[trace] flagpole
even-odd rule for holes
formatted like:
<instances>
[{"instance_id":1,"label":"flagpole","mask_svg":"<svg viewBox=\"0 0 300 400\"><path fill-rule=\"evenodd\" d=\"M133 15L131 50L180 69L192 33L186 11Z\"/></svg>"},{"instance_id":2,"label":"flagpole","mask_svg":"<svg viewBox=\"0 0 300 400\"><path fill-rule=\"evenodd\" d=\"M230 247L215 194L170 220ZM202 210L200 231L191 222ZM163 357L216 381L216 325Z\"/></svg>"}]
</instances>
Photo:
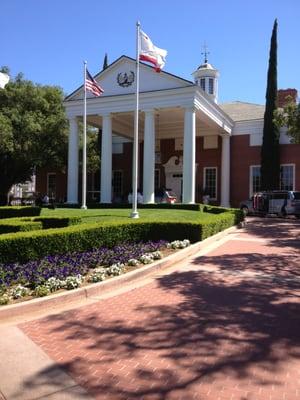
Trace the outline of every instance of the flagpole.
<instances>
[{"instance_id":1,"label":"flagpole","mask_svg":"<svg viewBox=\"0 0 300 400\"><path fill-rule=\"evenodd\" d=\"M138 132L139 126L138 128L139 118L139 68L140 62L139 64L140 48L140 23L141 22L137 21L136 26L136 105L135 109L134 130L133 153L133 162L132 185L132 207L131 218L139 218L139 214L137 208L137 199L138 167Z\"/></svg>"},{"instance_id":2,"label":"flagpole","mask_svg":"<svg viewBox=\"0 0 300 400\"><path fill-rule=\"evenodd\" d=\"M88 62L84 61L84 103L83 124L83 151L82 172L82 202L81 209L87 209L86 202L86 77L87 63Z\"/></svg>"}]
</instances>

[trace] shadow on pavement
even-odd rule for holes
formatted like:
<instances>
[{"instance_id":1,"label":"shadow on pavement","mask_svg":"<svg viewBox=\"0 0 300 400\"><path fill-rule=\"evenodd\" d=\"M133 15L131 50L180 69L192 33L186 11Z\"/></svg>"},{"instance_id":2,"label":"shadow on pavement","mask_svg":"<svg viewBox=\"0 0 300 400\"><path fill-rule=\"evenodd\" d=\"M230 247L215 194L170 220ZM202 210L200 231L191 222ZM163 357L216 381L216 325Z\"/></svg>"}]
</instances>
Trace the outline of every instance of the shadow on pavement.
<instances>
[{"instance_id":1,"label":"shadow on pavement","mask_svg":"<svg viewBox=\"0 0 300 400\"><path fill-rule=\"evenodd\" d=\"M50 353L76 380L98 399L106 398L111 399L162 399L189 398L206 399L215 398L221 385L225 391L240 390L239 385L251 391L251 387L269 388L274 384L279 391L289 373L291 383L294 377L287 367L291 361L300 362L300 301L296 296L294 287L248 278L244 280L240 276L227 277L209 272L195 270L175 273L161 277L156 285L149 285L137 300L135 291L118 297L118 303L113 298L98 302L98 309L94 308L88 312L80 309L62 314L39 321L37 332L44 332L41 339L37 339L41 345L47 335L53 336ZM244 259L233 255L226 260L228 267L238 268L241 262L259 262L258 255L249 255ZM238 399L259 399L257 395L247 396L240 392ZM270 261L276 270L276 258ZM112 315L106 312L111 307ZM267 266L267 260L261 259Z\"/></svg>"}]
</instances>

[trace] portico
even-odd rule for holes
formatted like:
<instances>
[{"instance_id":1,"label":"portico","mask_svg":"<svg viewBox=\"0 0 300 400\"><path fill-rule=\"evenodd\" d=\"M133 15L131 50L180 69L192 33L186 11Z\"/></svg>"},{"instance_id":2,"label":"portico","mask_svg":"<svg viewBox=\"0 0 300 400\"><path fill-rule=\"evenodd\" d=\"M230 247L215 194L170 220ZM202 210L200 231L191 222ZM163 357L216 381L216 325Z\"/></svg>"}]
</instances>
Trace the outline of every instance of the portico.
<instances>
[{"instance_id":1,"label":"portico","mask_svg":"<svg viewBox=\"0 0 300 400\"><path fill-rule=\"evenodd\" d=\"M142 186L144 203L155 203L155 185L156 143L171 140L175 141L174 154L170 153L169 158L182 155L181 164L182 171L176 173L182 180L182 203L191 204L195 202L197 165L196 156L201 159L201 152L196 148L197 138L214 137L221 137L222 146L220 163L221 171L219 175L221 179L220 202L222 206L229 206L230 193L229 189L230 175L230 139L233 123L230 119L207 94L194 83L164 72L158 74L149 66L141 64L140 89L140 118L139 142L143 144L143 168L143 172L139 171ZM101 97L95 98L91 95L87 101L87 119L88 123L102 130L101 147L101 176L100 189L101 193L100 202L109 204L112 200L112 172L113 168L112 145L112 138L113 134L132 140L133 136L134 94L135 85L134 78L134 59L123 56L95 77L105 92ZM65 100L65 105L70 124L68 170L68 184L67 199L68 203L78 203L78 163L79 139L78 122L82 117L83 108L82 103L83 89L79 88ZM124 87L124 75L131 76Z\"/></svg>"}]
</instances>

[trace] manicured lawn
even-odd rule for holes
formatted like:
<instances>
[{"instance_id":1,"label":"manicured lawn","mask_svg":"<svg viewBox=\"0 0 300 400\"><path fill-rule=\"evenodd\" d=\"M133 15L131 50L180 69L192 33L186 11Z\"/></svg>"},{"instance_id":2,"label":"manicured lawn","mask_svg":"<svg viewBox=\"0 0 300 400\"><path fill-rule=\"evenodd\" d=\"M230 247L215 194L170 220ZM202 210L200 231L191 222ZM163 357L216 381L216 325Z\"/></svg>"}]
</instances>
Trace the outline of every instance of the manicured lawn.
<instances>
[{"instance_id":1,"label":"manicured lawn","mask_svg":"<svg viewBox=\"0 0 300 400\"><path fill-rule=\"evenodd\" d=\"M86 210L65 208L56 209L54 210L43 208L41 214L44 217L66 217L77 216L82 218L82 223L86 223L108 221L118 221L130 220L130 209L90 209ZM203 221L211 218L212 214L205 213L198 211L172 209L139 209L140 221L157 221L192 222Z\"/></svg>"}]
</instances>

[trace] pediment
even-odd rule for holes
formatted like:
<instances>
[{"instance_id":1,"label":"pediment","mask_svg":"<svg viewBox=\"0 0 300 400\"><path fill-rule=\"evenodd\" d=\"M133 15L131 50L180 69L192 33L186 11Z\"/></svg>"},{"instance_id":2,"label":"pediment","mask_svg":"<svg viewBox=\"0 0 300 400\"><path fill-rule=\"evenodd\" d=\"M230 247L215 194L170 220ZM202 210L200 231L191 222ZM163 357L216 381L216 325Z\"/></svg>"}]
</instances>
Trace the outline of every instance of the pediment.
<instances>
[{"instance_id":1,"label":"pediment","mask_svg":"<svg viewBox=\"0 0 300 400\"><path fill-rule=\"evenodd\" d=\"M135 93L136 83L136 63L134 59L123 55L106 69L97 74L94 78L104 90L104 94L100 97L128 94ZM140 62L140 92L144 92L177 88L189 86L193 85L193 82L184 79L163 71L157 73L154 68ZM83 87L80 87L67 97L65 101L75 100L83 99ZM87 97L95 97L88 92L87 91Z\"/></svg>"}]
</instances>

